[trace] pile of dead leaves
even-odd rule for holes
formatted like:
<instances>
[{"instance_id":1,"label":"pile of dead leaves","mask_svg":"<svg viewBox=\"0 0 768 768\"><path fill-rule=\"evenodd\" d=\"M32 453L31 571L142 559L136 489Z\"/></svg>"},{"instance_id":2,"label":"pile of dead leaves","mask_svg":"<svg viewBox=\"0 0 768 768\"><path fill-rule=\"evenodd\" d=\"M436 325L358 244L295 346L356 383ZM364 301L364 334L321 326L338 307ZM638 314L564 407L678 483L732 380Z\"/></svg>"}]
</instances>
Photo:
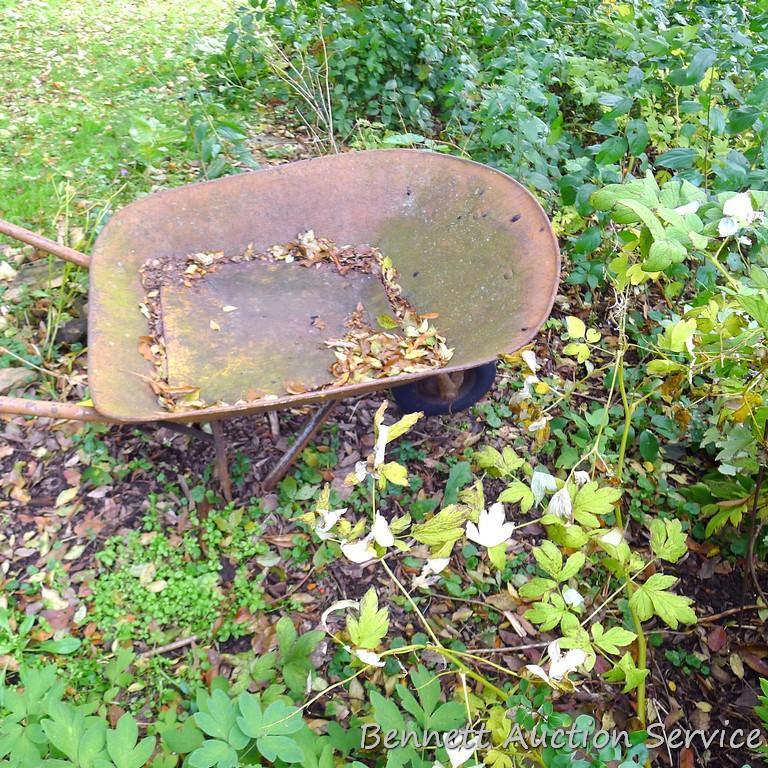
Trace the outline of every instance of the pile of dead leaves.
<instances>
[{"instance_id":1,"label":"pile of dead leaves","mask_svg":"<svg viewBox=\"0 0 768 768\"><path fill-rule=\"evenodd\" d=\"M370 245L340 246L328 239L317 237L311 229L285 244L275 245L258 254L250 243L243 253L228 257L221 251L198 252L165 260L152 259L141 267L140 274L147 298L139 307L148 321L149 333L139 339L139 349L143 356L154 364L155 374L149 382L161 405L168 410L203 408L211 406L200 398L198 388L194 386L171 387L168 383L160 297L161 287L173 281L187 288L229 263L242 263L255 260L290 263L308 267L331 265L341 276L353 271L379 276L393 314L378 317L379 328L373 328L363 320L365 308L360 304L347 321L348 332L341 338L328 339L325 344L333 350L336 359L330 367L331 381L315 389L322 389L444 367L454 353L432 323L437 314L420 314L403 296L398 273L390 259Z\"/></svg>"},{"instance_id":2,"label":"pile of dead leaves","mask_svg":"<svg viewBox=\"0 0 768 768\"><path fill-rule=\"evenodd\" d=\"M391 322L392 329L401 328L403 334L385 330L375 330L361 320L365 308L360 305L347 323L349 330L343 338L326 340L326 344L333 349L336 359L330 369L335 378L331 386L337 386L443 367L451 358L452 350L447 347L444 339L429 321L434 316L420 316L414 312L406 312L400 323ZM382 325L389 324L385 318L378 318Z\"/></svg>"}]
</instances>

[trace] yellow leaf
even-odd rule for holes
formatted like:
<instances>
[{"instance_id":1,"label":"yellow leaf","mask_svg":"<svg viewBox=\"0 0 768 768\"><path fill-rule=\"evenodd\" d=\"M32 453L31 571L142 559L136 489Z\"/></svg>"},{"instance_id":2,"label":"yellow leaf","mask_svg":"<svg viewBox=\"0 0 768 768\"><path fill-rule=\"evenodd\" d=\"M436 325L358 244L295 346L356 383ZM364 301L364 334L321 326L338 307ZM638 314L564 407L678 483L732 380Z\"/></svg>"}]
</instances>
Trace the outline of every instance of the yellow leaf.
<instances>
[{"instance_id":1,"label":"yellow leaf","mask_svg":"<svg viewBox=\"0 0 768 768\"><path fill-rule=\"evenodd\" d=\"M408 486L408 476L406 467L396 462L389 462L380 467L381 475L390 482L397 485L404 486Z\"/></svg>"},{"instance_id":2,"label":"yellow leaf","mask_svg":"<svg viewBox=\"0 0 768 768\"><path fill-rule=\"evenodd\" d=\"M388 428L387 437L387 443L391 442L409 431L423 416L423 412L419 411L417 412L407 414Z\"/></svg>"},{"instance_id":3,"label":"yellow leaf","mask_svg":"<svg viewBox=\"0 0 768 768\"><path fill-rule=\"evenodd\" d=\"M42 599L44 607L50 610L63 610L67 608L69 604L66 600L61 597L57 591L43 586L41 590Z\"/></svg>"},{"instance_id":4,"label":"yellow leaf","mask_svg":"<svg viewBox=\"0 0 768 768\"><path fill-rule=\"evenodd\" d=\"M209 323L211 330L215 331L219 331L220 329L220 325L214 320L210 320L210 323Z\"/></svg>"},{"instance_id":5,"label":"yellow leaf","mask_svg":"<svg viewBox=\"0 0 768 768\"><path fill-rule=\"evenodd\" d=\"M57 497L55 503L55 507L58 508L67 504L74 500L77 495L79 488L77 487L70 487L60 492Z\"/></svg>"},{"instance_id":6,"label":"yellow leaf","mask_svg":"<svg viewBox=\"0 0 768 768\"><path fill-rule=\"evenodd\" d=\"M586 338L588 342L592 343L596 343L600 340L601 336L600 332L597 329L591 328L586 332Z\"/></svg>"},{"instance_id":7,"label":"yellow leaf","mask_svg":"<svg viewBox=\"0 0 768 768\"><path fill-rule=\"evenodd\" d=\"M570 338L580 339L585 337L586 331L585 323L580 319L574 316L567 316L566 321L567 332Z\"/></svg>"}]
</instances>

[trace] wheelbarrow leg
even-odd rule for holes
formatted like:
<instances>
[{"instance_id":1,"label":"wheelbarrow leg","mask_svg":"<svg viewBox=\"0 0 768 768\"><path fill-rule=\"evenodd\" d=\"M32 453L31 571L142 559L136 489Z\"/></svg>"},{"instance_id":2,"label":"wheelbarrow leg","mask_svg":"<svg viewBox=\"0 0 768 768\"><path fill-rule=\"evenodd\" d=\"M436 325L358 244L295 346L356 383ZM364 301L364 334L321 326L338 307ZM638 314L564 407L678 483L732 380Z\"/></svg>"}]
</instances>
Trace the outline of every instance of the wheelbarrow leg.
<instances>
[{"instance_id":1,"label":"wheelbarrow leg","mask_svg":"<svg viewBox=\"0 0 768 768\"><path fill-rule=\"evenodd\" d=\"M264 491L272 491L286 474L301 452L327 420L337 404L337 400L328 400L308 418L297 435L295 441L276 463L261 484Z\"/></svg>"},{"instance_id":2,"label":"wheelbarrow leg","mask_svg":"<svg viewBox=\"0 0 768 768\"><path fill-rule=\"evenodd\" d=\"M211 426L213 437L216 456L216 469L223 496L228 503L233 501L231 480L228 468L227 454L223 429L220 421L211 421Z\"/></svg>"}]
</instances>

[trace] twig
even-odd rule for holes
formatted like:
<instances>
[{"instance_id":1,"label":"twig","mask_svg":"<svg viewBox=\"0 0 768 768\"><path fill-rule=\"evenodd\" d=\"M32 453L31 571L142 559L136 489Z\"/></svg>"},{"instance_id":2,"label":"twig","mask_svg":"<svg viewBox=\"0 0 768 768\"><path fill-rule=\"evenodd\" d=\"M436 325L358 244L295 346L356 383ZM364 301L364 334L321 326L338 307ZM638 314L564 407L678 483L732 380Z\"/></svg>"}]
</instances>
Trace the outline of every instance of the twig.
<instances>
[{"instance_id":1,"label":"twig","mask_svg":"<svg viewBox=\"0 0 768 768\"><path fill-rule=\"evenodd\" d=\"M744 612L759 610L764 610L768 609L768 604L755 604L728 609L719 613L699 618L698 621L699 624L712 623L729 616Z\"/></svg>"},{"instance_id":2,"label":"twig","mask_svg":"<svg viewBox=\"0 0 768 768\"><path fill-rule=\"evenodd\" d=\"M538 643L533 643L515 646L510 646L494 648L469 649L468 652L477 655L490 655L500 653L505 653L531 649L544 648L548 646L549 642L536 642Z\"/></svg>"},{"instance_id":3,"label":"twig","mask_svg":"<svg viewBox=\"0 0 768 768\"><path fill-rule=\"evenodd\" d=\"M177 650L186 646L196 643L198 640L198 635L193 635L189 637L180 639L170 643L139 654L138 659L148 658Z\"/></svg>"}]
</instances>

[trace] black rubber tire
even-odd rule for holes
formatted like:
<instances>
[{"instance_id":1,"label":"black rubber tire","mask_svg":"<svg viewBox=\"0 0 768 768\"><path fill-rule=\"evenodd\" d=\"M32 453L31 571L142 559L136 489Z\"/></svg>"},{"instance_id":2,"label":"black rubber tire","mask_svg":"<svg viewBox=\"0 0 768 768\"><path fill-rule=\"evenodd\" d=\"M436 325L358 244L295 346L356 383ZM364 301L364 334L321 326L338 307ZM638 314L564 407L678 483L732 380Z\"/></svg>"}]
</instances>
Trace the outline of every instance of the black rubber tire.
<instances>
[{"instance_id":1,"label":"black rubber tire","mask_svg":"<svg viewBox=\"0 0 768 768\"><path fill-rule=\"evenodd\" d=\"M494 382L496 374L496 361L488 363L465 371L465 378L459 390L458 398L449 402L444 400L437 395L430 393L425 385L430 380L426 378L414 383L398 386L391 389L392 395L399 408L405 413L421 411L428 416L455 413L465 410L480 400L491 388Z\"/></svg>"}]
</instances>

